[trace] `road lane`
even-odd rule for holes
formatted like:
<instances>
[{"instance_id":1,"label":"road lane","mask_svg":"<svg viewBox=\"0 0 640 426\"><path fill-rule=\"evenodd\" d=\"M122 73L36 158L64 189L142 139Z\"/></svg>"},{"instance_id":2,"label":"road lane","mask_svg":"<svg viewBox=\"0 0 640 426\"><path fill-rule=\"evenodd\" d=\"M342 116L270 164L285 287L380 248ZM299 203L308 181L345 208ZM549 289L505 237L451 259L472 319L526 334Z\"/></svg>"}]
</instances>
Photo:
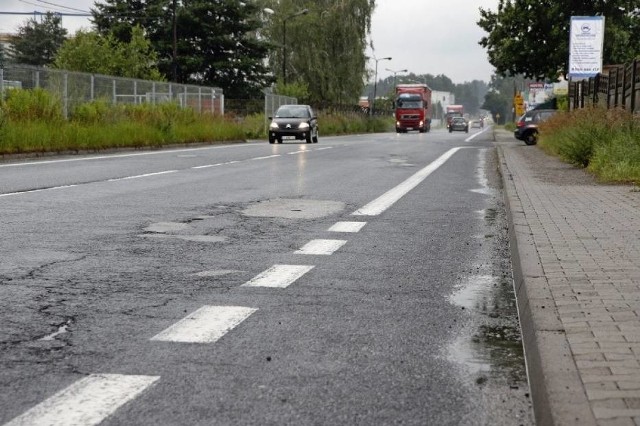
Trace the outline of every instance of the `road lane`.
<instances>
[{"instance_id":1,"label":"road lane","mask_svg":"<svg viewBox=\"0 0 640 426\"><path fill-rule=\"evenodd\" d=\"M9 253L1 268L3 336L2 366L12 366L0 376L2 387L13 391L0 396L1 424L60 391L57 379L99 372L161 376L153 390L109 416L105 424L194 424L371 423L457 424L490 418L498 412L507 425L515 413L527 420L525 391L517 392L487 371L474 372L450 357L449 350L471 324L469 313L448 300L465 278L492 263L482 247L490 247L486 220L477 213L495 208L496 198L477 190L481 185L477 175L491 172L480 160L492 151L487 141L464 142L461 136L434 132L427 135L379 135L332 139L331 149L300 151L307 146L251 144L237 160L220 156L160 161L143 167L149 174L171 169L179 172L126 181L86 183L62 192L35 193L2 199L4 250ZM351 213L395 187L448 151L453 146L472 147L459 153L357 232L339 236L348 242L328 256L295 253L311 241L335 239L333 224L354 221ZM148 340L204 305L249 307L258 310L212 344L200 345ZM243 286L272 265L314 266L285 286ZM495 409L505 392L488 397L501 382L510 400L520 401L516 408ZM54 331L58 324L68 324L68 331L47 342L35 340ZM238 161L223 167L194 168L227 161ZM130 163L111 172L116 176L129 169Z\"/></svg>"}]
</instances>

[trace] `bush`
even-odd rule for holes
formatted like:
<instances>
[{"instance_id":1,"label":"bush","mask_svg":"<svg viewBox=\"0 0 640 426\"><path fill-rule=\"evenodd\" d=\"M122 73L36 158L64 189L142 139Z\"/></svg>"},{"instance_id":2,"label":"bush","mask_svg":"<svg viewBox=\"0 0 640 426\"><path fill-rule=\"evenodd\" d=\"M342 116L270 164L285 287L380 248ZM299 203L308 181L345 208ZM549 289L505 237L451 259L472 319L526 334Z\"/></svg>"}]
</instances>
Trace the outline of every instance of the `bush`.
<instances>
[{"instance_id":1,"label":"bush","mask_svg":"<svg viewBox=\"0 0 640 426\"><path fill-rule=\"evenodd\" d=\"M607 110L602 108L595 107L577 110L565 113L559 112L547 121L540 125L540 146L546 151L552 154L557 155L565 161L581 167L585 167L603 180L613 182L640 182L640 123L633 115L622 109Z\"/></svg>"},{"instance_id":2,"label":"bush","mask_svg":"<svg viewBox=\"0 0 640 426\"><path fill-rule=\"evenodd\" d=\"M63 118L61 102L49 92L42 89L25 90L19 89L13 89L8 91L3 108L7 119L15 121L32 121L36 120L57 121L63 120Z\"/></svg>"}]
</instances>

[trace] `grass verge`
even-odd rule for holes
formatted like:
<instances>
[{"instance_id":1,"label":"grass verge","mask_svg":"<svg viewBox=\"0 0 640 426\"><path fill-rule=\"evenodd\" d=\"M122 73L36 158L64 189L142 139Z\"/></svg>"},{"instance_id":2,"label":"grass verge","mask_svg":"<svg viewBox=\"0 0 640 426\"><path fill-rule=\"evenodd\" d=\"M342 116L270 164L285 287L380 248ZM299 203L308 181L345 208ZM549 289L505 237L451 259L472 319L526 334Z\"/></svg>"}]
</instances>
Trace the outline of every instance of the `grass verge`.
<instances>
[{"instance_id":1,"label":"grass verge","mask_svg":"<svg viewBox=\"0 0 640 426\"><path fill-rule=\"evenodd\" d=\"M160 147L172 144L229 142L250 139L266 139L267 120L264 114L256 114L246 117L223 117L197 113L170 103L155 105L113 105L107 101L100 100L79 105L71 112L69 120L64 120L60 101L44 90L15 90L8 92L6 99L0 105L0 155L12 154L81 151L96 151L114 148L135 148ZM336 113L320 113L320 135L334 135L390 131L394 128L392 118L371 118L355 114L343 115Z\"/></svg>"},{"instance_id":2,"label":"grass verge","mask_svg":"<svg viewBox=\"0 0 640 426\"><path fill-rule=\"evenodd\" d=\"M565 161L580 167L584 167L604 182L640 184L640 118L620 109L613 109L609 110L595 107L559 113L540 125L540 136L539 145L545 152L558 156Z\"/></svg>"}]
</instances>

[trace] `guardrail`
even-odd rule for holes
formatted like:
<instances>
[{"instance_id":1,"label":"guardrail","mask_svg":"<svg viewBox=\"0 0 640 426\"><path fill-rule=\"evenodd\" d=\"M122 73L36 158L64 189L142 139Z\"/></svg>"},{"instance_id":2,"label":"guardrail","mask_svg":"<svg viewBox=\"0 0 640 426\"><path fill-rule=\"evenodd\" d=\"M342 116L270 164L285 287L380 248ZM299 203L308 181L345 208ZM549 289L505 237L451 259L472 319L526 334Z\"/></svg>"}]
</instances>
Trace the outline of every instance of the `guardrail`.
<instances>
[{"instance_id":1,"label":"guardrail","mask_svg":"<svg viewBox=\"0 0 640 426\"><path fill-rule=\"evenodd\" d=\"M599 105L609 109L614 108L623 108L633 113L637 112L640 107L640 62L637 58L631 64L611 66L606 73L601 73L594 77L578 81L571 81L569 85L569 103L570 109L583 108L590 105Z\"/></svg>"},{"instance_id":2,"label":"guardrail","mask_svg":"<svg viewBox=\"0 0 640 426\"><path fill-rule=\"evenodd\" d=\"M202 86L117 77L36 67L24 65L5 65L0 71L0 95L4 99L5 91L17 88L27 89L42 88L58 96L62 103L64 117L68 118L73 109L78 105L100 99L104 99L115 104L156 104L164 102L175 102L184 107L189 107L201 113L208 113L224 115L224 95L222 89Z\"/></svg>"}]
</instances>

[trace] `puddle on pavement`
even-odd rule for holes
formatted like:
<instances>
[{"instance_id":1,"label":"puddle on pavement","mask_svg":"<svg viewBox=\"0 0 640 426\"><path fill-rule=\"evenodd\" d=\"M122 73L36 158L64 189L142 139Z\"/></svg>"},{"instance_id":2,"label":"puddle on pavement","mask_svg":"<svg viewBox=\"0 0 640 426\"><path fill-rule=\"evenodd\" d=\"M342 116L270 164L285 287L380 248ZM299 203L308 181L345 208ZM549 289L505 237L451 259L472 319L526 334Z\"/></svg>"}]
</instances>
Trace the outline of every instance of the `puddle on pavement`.
<instances>
[{"instance_id":1,"label":"puddle on pavement","mask_svg":"<svg viewBox=\"0 0 640 426\"><path fill-rule=\"evenodd\" d=\"M474 261L459 278L458 284L448 298L449 303L459 308L458 323L462 319L461 327L445 350L445 357L458 366L468 386L475 391L481 401L478 412L479 424L504 425L534 425L520 326L512 277L506 211L500 194L499 177L487 171L496 169L497 159L493 153L487 156L479 154L481 159L476 180L480 187L471 191L489 195L485 208L476 211L478 224L474 240L479 242Z\"/></svg>"},{"instance_id":2,"label":"puddle on pavement","mask_svg":"<svg viewBox=\"0 0 640 426\"><path fill-rule=\"evenodd\" d=\"M500 277L489 275L470 276L449 298L450 303L463 308L467 313L473 326L469 332L459 336L449 349L450 357L458 362L463 364L475 373L484 372L505 378L511 383L520 382L526 384L527 380L517 309L510 276Z\"/></svg>"}]
</instances>

